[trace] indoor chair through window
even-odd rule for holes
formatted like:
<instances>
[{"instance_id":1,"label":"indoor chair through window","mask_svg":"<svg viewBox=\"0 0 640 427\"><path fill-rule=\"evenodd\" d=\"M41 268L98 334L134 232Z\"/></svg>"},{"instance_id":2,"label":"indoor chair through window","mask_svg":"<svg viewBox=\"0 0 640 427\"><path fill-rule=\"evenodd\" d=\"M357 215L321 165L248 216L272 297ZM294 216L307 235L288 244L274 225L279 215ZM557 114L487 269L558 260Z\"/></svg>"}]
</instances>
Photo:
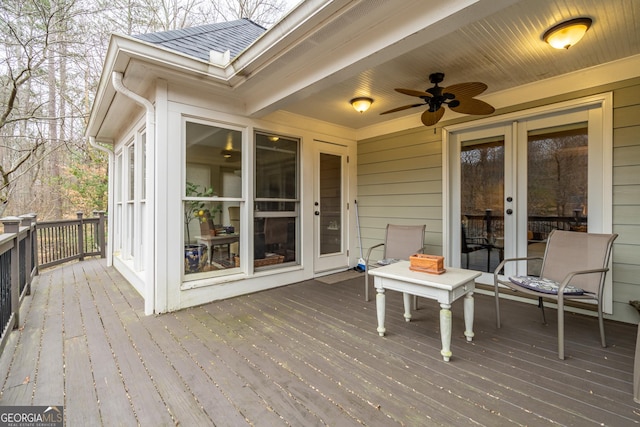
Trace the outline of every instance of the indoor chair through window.
<instances>
[{"instance_id":1,"label":"indoor chair through window","mask_svg":"<svg viewBox=\"0 0 640 427\"><path fill-rule=\"evenodd\" d=\"M555 230L549 234L539 276L513 276L504 281L498 276L506 263L529 260L540 259L540 257L528 257L504 259L494 271L494 282L496 317L497 327L501 328L499 286L503 285L513 290L538 298L538 304L542 311L543 321L546 325L546 319L544 314L543 297L557 301L558 329L558 357L564 360L564 300L595 300L597 304L601 343L606 348L602 307L605 278L608 267L613 241L617 238L617 234L601 234Z\"/></svg>"},{"instance_id":2,"label":"indoor chair through window","mask_svg":"<svg viewBox=\"0 0 640 427\"><path fill-rule=\"evenodd\" d=\"M423 252L424 244L425 225L398 225L388 224L386 228L385 239L384 243L377 244L369 248L365 260L365 301L369 301L369 289L368 272L369 268L383 265L398 260L408 260L411 255ZM382 259L374 265L370 265L370 257L373 250L383 246L383 252Z\"/></svg>"}]
</instances>

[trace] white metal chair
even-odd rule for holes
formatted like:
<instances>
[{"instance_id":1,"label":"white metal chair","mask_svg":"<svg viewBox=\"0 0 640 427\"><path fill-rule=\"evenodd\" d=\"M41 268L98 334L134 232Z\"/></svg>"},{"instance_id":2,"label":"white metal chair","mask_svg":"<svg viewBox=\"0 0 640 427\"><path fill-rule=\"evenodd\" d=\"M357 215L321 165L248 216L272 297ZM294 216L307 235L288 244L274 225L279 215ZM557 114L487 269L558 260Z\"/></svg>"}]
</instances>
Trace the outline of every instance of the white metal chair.
<instances>
[{"instance_id":1,"label":"white metal chair","mask_svg":"<svg viewBox=\"0 0 640 427\"><path fill-rule=\"evenodd\" d=\"M418 253L422 253L424 249L424 243L425 225L398 225L388 224L386 228L385 242L377 244L369 248L365 260L365 301L369 301L369 289L368 272L369 268L378 266L381 264L371 265L370 262L371 252L376 248L383 247L383 253L382 260L408 260L411 255Z\"/></svg>"},{"instance_id":2,"label":"white metal chair","mask_svg":"<svg viewBox=\"0 0 640 427\"><path fill-rule=\"evenodd\" d=\"M499 275L505 264L516 261L542 259L538 257L528 257L505 259L497 267L494 272L494 285L497 328L501 327L499 300L499 286L504 285L511 289L537 298L543 315L543 322L546 323L542 298L549 298L557 301L558 317L558 357L564 360L564 300L595 300L597 304L601 343L606 348L602 307L604 284L613 242L617 238L617 234L601 234L555 230L549 234L539 276L524 276L510 277L506 280L500 280Z\"/></svg>"}]
</instances>

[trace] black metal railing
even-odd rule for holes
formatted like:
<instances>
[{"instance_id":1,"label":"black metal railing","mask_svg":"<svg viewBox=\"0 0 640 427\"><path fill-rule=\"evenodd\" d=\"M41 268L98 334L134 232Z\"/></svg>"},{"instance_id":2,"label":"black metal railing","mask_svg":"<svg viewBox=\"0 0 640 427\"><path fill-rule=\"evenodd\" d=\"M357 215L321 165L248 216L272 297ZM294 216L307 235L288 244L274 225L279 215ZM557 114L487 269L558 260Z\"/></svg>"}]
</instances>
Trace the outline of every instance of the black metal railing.
<instances>
[{"instance_id":1,"label":"black metal railing","mask_svg":"<svg viewBox=\"0 0 640 427\"><path fill-rule=\"evenodd\" d=\"M581 215L579 211L575 211L573 216L529 216L527 220L528 226L529 241L545 241L552 230L586 231L587 227L587 217ZM467 237L470 239L482 237L504 237L504 216L500 215L494 215L492 211L487 209L484 214L463 214L463 223Z\"/></svg>"}]
</instances>

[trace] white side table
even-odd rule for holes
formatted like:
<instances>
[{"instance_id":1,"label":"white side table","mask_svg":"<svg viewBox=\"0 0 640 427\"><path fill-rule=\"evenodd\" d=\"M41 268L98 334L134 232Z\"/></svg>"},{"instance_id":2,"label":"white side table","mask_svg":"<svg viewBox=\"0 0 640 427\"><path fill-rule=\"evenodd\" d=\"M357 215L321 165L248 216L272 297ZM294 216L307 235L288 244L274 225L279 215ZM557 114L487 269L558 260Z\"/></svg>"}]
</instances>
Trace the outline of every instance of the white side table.
<instances>
[{"instance_id":1,"label":"white side table","mask_svg":"<svg viewBox=\"0 0 640 427\"><path fill-rule=\"evenodd\" d=\"M473 335L473 327L474 307L473 292L475 288L475 279L482 274L478 271L455 268L448 268L444 274L436 275L409 270L409 261L401 261L396 263L370 270L368 274L374 275L374 285L377 291L376 300L378 326L377 330L380 336L384 336L386 330L384 326L385 316L385 289L403 292L404 310L404 316L407 323L411 318L411 295L437 300L440 304L440 327L442 346L441 354L444 360L448 362L452 354L450 349L452 325L451 304L460 297L464 296L465 335L468 341L472 341Z\"/></svg>"}]
</instances>

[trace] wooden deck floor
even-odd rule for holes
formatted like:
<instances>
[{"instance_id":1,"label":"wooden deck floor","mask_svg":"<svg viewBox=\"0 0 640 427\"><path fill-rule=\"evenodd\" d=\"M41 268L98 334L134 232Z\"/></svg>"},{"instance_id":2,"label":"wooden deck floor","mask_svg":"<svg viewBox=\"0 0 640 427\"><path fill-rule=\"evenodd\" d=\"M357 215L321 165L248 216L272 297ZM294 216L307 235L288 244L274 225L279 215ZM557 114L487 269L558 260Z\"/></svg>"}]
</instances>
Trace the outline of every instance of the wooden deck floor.
<instances>
[{"instance_id":1,"label":"wooden deck floor","mask_svg":"<svg viewBox=\"0 0 640 427\"><path fill-rule=\"evenodd\" d=\"M475 338L471 344L464 341L461 300L453 305L452 361L446 364L439 356L438 305L424 300L410 324L403 321L401 295L387 292L387 335L383 339L376 334L375 302L363 302L363 276L332 284L314 280L165 315L143 316L143 301L115 270L106 267L103 260L91 260L66 265L42 273L22 308L21 330L14 332L0 359L1 405L64 405L66 425L219 426L358 426L415 426L592 425L623 426L640 424L640 406L632 399L632 377L636 326L607 321L608 349L599 347L597 319L576 315L566 316L567 361L557 360L553 310L549 311L550 326L542 326L537 307L509 301L503 303L503 329L495 329L492 298L476 294Z\"/></svg>"}]
</instances>

